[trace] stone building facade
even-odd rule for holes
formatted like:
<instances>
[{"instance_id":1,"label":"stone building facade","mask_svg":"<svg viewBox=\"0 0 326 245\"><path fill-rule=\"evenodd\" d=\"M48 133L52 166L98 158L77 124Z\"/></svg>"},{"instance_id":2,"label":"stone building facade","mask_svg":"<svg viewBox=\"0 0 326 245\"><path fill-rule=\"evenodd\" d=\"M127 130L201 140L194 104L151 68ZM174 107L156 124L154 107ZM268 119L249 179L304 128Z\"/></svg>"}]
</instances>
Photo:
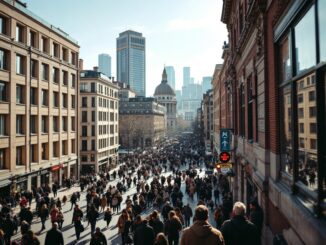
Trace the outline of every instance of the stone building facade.
<instances>
[{"instance_id":1,"label":"stone building facade","mask_svg":"<svg viewBox=\"0 0 326 245\"><path fill-rule=\"evenodd\" d=\"M217 137L219 129L226 126L233 129L234 138L233 167L236 174L232 182L234 200L240 200L248 204L252 200L257 199L264 211L263 244L272 244L275 237L280 235L290 244L323 244L326 239L325 209L326 205L325 136L325 95L326 91L325 66L325 30L320 27L326 25L326 20L323 16L326 6L325 1L292 1L288 0L250 1L225 1L223 3L222 20L227 26L229 34L229 42L225 43L223 52L224 64L221 73L213 79L214 88L215 126L214 130ZM223 119L223 111L227 112L227 117Z\"/></svg>"},{"instance_id":2,"label":"stone building facade","mask_svg":"<svg viewBox=\"0 0 326 245\"><path fill-rule=\"evenodd\" d=\"M0 109L0 195L7 195L11 192L30 190L45 184L56 182L61 185L65 178L78 179L77 119L78 113L77 109L78 87L78 67L79 45L69 35L33 14L19 1L0 1L0 86L1 90Z\"/></svg>"},{"instance_id":3,"label":"stone building facade","mask_svg":"<svg viewBox=\"0 0 326 245\"><path fill-rule=\"evenodd\" d=\"M119 100L118 95L119 87L115 84L107 76L100 72L89 70L83 70L80 74L80 87L79 110L80 118L79 116L80 131L79 129L81 173L97 173L100 171L105 171L117 163L119 141L118 143L119 125L118 113L119 111Z\"/></svg>"},{"instance_id":4,"label":"stone building facade","mask_svg":"<svg viewBox=\"0 0 326 245\"><path fill-rule=\"evenodd\" d=\"M139 148L151 147L161 140L165 137L167 131L166 124L166 111L165 107L157 102L155 98L149 98L138 97L134 98L130 98L129 101L121 101L119 111L119 129L120 143L122 148L132 149Z\"/></svg>"}]
</instances>

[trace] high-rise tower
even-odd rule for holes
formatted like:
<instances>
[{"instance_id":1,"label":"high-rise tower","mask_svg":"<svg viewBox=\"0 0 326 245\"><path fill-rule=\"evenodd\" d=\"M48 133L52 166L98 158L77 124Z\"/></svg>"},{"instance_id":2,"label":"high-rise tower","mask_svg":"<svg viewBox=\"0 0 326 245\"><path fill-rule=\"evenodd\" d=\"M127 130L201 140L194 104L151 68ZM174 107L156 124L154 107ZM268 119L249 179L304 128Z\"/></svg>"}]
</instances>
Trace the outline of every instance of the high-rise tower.
<instances>
[{"instance_id":1,"label":"high-rise tower","mask_svg":"<svg viewBox=\"0 0 326 245\"><path fill-rule=\"evenodd\" d=\"M98 55L98 67L99 71L108 76L109 77L111 77L111 56L109 54L105 54L103 53Z\"/></svg>"},{"instance_id":2,"label":"high-rise tower","mask_svg":"<svg viewBox=\"0 0 326 245\"><path fill-rule=\"evenodd\" d=\"M167 77L168 84L173 88L174 91L175 89L175 71L173 66L166 66L165 69L166 69Z\"/></svg>"},{"instance_id":3,"label":"high-rise tower","mask_svg":"<svg viewBox=\"0 0 326 245\"><path fill-rule=\"evenodd\" d=\"M127 30L127 31L120 33L117 39L117 80L125 83L129 85L136 92L137 96L146 96L146 83L145 68L146 64L145 53L145 39L142 35L142 33L136 32L131 30Z\"/></svg>"}]
</instances>

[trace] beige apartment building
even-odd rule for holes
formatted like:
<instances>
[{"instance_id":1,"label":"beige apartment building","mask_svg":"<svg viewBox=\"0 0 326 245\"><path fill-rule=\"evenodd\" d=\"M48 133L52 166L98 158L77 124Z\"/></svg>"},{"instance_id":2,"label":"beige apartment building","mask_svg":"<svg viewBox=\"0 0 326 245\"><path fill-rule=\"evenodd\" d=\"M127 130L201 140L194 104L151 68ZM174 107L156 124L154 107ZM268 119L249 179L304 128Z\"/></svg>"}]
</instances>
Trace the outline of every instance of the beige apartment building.
<instances>
[{"instance_id":1,"label":"beige apartment building","mask_svg":"<svg viewBox=\"0 0 326 245\"><path fill-rule=\"evenodd\" d=\"M79 132L80 146L81 172L82 174L105 171L114 165L115 165L118 159L119 135L118 121L119 103L118 93L119 87L111 81L112 80L103 74L95 70L83 70L80 74L80 96L79 105L80 115L79 120L80 128Z\"/></svg>"},{"instance_id":2,"label":"beige apartment building","mask_svg":"<svg viewBox=\"0 0 326 245\"><path fill-rule=\"evenodd\" d=\"M40 186L44 184L56 182L62 185L64 178L77 179L77 144L76 140L77 132L77 109L76 105L78 80L78 61L79 45L69 35L36 16L27 9L25 5L17 1L0 1L0 193L5 196L11 192L29 190Z\"/></svg>"}]
</instances>

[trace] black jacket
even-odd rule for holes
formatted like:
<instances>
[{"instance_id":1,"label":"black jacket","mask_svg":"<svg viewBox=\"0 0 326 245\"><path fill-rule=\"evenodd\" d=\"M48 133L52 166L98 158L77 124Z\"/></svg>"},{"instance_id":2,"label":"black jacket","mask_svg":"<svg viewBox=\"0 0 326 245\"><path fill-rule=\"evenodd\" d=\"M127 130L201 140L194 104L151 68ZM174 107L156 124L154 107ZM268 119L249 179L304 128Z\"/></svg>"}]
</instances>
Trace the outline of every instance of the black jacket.
<instances>
[{"instance_id":1,"label":"black jacket","mask_svg":"<svg viewBox=\"0 0 326 245\"><path fill-rule=\"evenodd\" d=\"M61 231L56 229L53 229L53 228L47 232L45 240L45 245L64 245L64 239Z\"/></svg>"},{"instance_id":2,"label":"black jacket","mask_svg":"<svg viewBox=\"0 0 326 245\"><path fill-rule=\"evenodd\" d=\"M155 236L159 233L163 232L164 230L164 226L163 222L160 219L156 218L158 219L153 219L149 221L149 225L153 228L155 235Z\"/></svg>"},{"instance_id":3,"label":"black jacket","mask_svg":"<svg viewBox=\"0 0 326 245\"><path fill-rule=\"evenodd\" d=\"M154 244L155 236L153 228L151 227L147 224L142 224L141 226L137 228L134 234L134 245L152 245Z\"/></svg>"},{"instance_id":4,"label":"black jacket","mask_svg":"<svg viewBox=\"0 0 326 245\"><path fill-rule=\"evenodd\" d=\"M259 245L260 243L260 239L259 235L258 230L255 225L245 218L246 217L240 216L236 216L231 219L224 222L221 228L221 231L223 235L225 241L225 245Z\"/></svg>"}]
</instances>

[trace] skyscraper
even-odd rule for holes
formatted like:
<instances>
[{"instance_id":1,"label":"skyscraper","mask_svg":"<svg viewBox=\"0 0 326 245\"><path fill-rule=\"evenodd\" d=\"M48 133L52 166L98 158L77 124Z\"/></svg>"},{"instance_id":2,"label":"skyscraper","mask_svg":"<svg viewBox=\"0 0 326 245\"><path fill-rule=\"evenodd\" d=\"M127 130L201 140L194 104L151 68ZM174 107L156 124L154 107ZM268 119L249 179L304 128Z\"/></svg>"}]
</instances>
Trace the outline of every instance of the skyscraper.
<instances>
[{"instance_id":1,"label":"skyscraper","mask_svg":"<svg viewBox=\"0 0 326 245\"><path fill-rule=\"evenodd\" d=\"M190 67L183 67L183 86L188 86L190 82Z\"/></svg>"},{"instance_id":2,"label":"skyscraper","mask_svg":"<svg viewBox=\"0 0 326 245\"><path fill-rule=\"evenodd\" d=\"M173 89L174 91L175 89L175 71L173 66L166 66L165 68L166 70L168 83Z\"/></svg>"},{"instance_id":3,"label":"skyscraper","mask_svg":"<svg viewBox=\"0 0 326 245\"><path fill-rule=\"evenodd\" d=\"M212 81L212 77L208 76L204 77L203 78L202 83L202 87L203 93L204 93L208 92L206 91L212 88L211 81Z\"/></svg>"},{"instance_id":4,"label":"skyscraper","mask_svg":"<svg viewBox=\"0 0 326 245\"><path fill-rule=\"evenodd\" d=\"M146 91L145 68L145 39L141 33L129 30L121 33L117 39L117 80L125 83L129 85L136 92L137 96L146 96Z\"/></svg>"},{"instance_id":5,"label":"skyscraper","mask_svg":"<svg viewBox=\"0 0 326 245\"><path fill-rule=\"evenodd\" d=\"M111 56L109 54L105 54L103 53L98 55L98 67L99 71L103 73L109 77L111 77Z\"/></svg>"}]
</instances>

